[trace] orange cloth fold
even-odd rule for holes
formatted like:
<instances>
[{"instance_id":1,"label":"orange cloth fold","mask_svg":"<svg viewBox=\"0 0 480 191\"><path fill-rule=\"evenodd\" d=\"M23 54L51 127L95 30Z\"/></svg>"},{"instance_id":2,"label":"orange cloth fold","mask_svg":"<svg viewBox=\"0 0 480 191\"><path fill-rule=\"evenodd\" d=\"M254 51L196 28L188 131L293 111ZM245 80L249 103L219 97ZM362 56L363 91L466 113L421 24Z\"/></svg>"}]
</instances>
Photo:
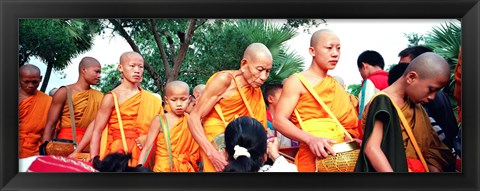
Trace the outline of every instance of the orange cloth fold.
<instances>
[{"instance_id":1,"label":"orange cloth fold","mask_svg":"<svg viewBox=\"0 0 480 191\"><path fill-rule=\"evenodd\" d=\"M35 94L23 100L19 104L19 145L19 158L24 158L38 155L39 153L38 149L41 144L41 137L46 124L48 111L51 104L52 98L46 94L40 91L36 90Z\"/></svg>"},{"instance_id":2,"label":"orange cloth fold","mask_svg":"<svg viewBox=\"0 0 480 191\"><path fill-rule=\"evenodd\" d=\"M91 89L78 92L72 95L72 102L73 104L77 138L77 143L80 142L86 129L90 122L94 120L96 114L99 108L103 95L100 91ZM64 139L73 140L73 138L71 126L70 111L69 109L68 98L64 105L61 116L59 127L60 127L60 131L58 135L58 139Z\"/></svg>"},{"instance_id":3,"label":"orange cloth fold","mask_svg":"<svg viewBox=\"0 0 480 191\"><path fill-rule=\"evenodd\" d=\"M137 93L126 100L122 103L119 103L119 108L128 149L123 148L122 139L120 133L120 127L118 122L117 113L114 108L107 124L108 132L108 136L102 136L101 140L107 139L106 145L101 145L107 148L100 148L100 151L105 150L105 152L100 154L100 159L113 152L124 151L132 154L132 161L131 166L137 166L139 156L141 151L136 144L135 139L142 135L146 135L152 119L156 115L163 111L161 100L156 97L147 90L141 89L141 92Z\"/></svg>"},{"instance_id":4,"label":"orange cloth fold","mask_svg":"<svg viewBox=\"0 0 480 191\"><path fill-rule=\"evenodd\" d=\"M264 126L266 133L268 129L267 125L266 108L262 92L260 88L250 88L252 87L242 88L238 88L243 92L245 96L249 103L251 109L254 116L250 116L247 108L238 91L229 97L220 99L221 100L215 104L219 105L222 111L224 118L227 123L233 121L236 117L245 116L249 116L254 118L258 120ZM226 126L214 108L213 107L209 114L205 116L202 122L207 139L211 142L215 136L224 133ZM201 151L204 164L204 172L216 172L213 166L203 151ZM221 73L217 71L207 82L207 86L216 74ZM230 72L228 71L220 71L223 72Z\"/></svg>"},{"instance_id":5,"label":"orange cloth fold","mask_svg":"<svg viewBox=\"0 0 480 191\"><path fill-rule=\"evenodd\" d=\"M172 151L173 168L173 172L198 172L199 170L198 164L200 161L199 145L195 141L188 128L187 120L189 115L185 114L181 119L180 117L171 129L170 127L170 143ZM166 142L163 131L157 137L156 147L155 164L153 171L156 172L171 172L170 169L169 154L167 151Z\"/></svg>"},{"instance_id":6,"label":"orange cloth fold","mask_svg":"<svg viewBox=\"0 0 480 191\"><path fill-rule=\"evenodd\" d=\"M328 75L313 87L314 90L328 107L347 131L354 137L359 137L357 126L358 121L355 109L350 101L350 98L348 94L338 83L335 79ZM302 120L308 124L309 120L313 120L321 118L330 118L328 114L313 96L313 95L308 92L302 95L301 95L295 108L297 109ZM300 143L300 147L295 159L295 163L297 166L299 172L315 172L315 155L310 150L308 146L304 143ZM344 135L343 130L339 129L325 132L324 138L329 138L337 141L338 142L344 142ZM297 118L293 112L290 119L297 127L301 128Z\"/></svg>"}]
</instances>

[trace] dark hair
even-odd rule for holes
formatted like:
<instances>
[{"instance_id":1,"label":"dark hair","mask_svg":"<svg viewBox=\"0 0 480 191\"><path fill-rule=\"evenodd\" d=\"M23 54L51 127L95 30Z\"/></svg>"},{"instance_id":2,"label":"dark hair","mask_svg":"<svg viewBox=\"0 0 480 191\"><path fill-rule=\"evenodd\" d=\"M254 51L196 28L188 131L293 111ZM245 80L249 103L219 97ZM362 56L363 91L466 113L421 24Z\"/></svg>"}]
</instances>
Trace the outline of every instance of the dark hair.
<instances>
[{"instance_id":1,"label":"dark hair","mask_svg":"<svg viewBox=\"0 0 480 191\"><path fill-rule=\"evenodd\" d=\"M398 56L402 58L405 57L410 57L411 59L412 60L419 56L420 55L426 52L433 52L432 49L429 48L424 46L411 46L413 47L409 47L401 51Z\"/></svg>"},{"instance_id":2,"label":"dark hair","mask_svg":"<svg viewBox=\"0 0 480 191\"><path fill-rule=\"evenodd\" d=\"M390 86L392 84L401 77L404 73L409 64L410 63L405 63L403 62L393 66L390 70L388 76L388 85Z\"/></svg>"},{"instance_id":3,"label":"dark hair","mask_svg":"<svg viewBox=\"0 0 480 191\"><path fill-rule=\"evenodd\" d=\"M228 165L225 167L224 172L257 172L264 163L264 156L266 152L267 146L267 138L266 134L265 129L261 123L255 119L247 116L243 116L236 119L229 123L226 128L225 133L225 141L226 147L225 149L228 154ZM250 153L250 157L242 156L237 157L237 159L234 159L233 156L235 152L234 147L237 145L243 147Z\"/></svg>"},{"instance_id":4,"label":"dark hair","mask_svg":"<svg viewBox=\"0 0 480 191\"><path fill-rule=\"evenodd\" d=\"M112 153L108 155L102 160L100 160L98 156L95 157L92 162L94 168L101 172L152 172L152 170L145 168L141 166L134 167L130 167L128 164L132 156L130 153L126 154L120 153Z\"/></svg>"},{"instance_id":5,"label":"dark hair","mask_svg":"<svg viewBox=\"0 0 480 191\"><path fill-rule=\"evenodd\" d=\"M264 93L263 93L265 104L266 102L267 106L269 105L268 100L268 96L273 95L274 95L275 91L278 89L282 89L283 87L283 85L281 84L269 84L265 86Z\"/></svg>"},{"instance_id":6,"label":"dark hair","mask_svg":"<svg viewBox=\"0 0 480 191\"><path fill-rule=\"evenodd\" d=\"M383 57L378 52L371 50L366 50L360 54L357 60L357 64L358 68L362 68L362 62L364 62L370 65L374 66L378 66L382 69L384 69L384 65L385 66Z\"/></svg>"}]
</instances>

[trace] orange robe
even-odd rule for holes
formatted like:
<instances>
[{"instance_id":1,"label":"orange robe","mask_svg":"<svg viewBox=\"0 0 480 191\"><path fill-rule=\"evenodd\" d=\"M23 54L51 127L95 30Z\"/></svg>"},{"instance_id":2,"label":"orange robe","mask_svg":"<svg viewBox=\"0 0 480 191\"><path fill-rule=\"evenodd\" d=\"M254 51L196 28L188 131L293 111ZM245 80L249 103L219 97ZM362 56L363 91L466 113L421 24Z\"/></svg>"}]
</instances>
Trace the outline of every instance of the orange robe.
<instances>
[{"instance_id":1,"label":"orange robe","mask_svg":"<svg viewBox=\"0 0 480 191\"><path fill-rule=\"evenodd\" d=\"M141 151L136 144L135 139L142 135L146 135L152 119L156 115L163 111L161 100L156 97L147 90L141 89L141 92L137 93L121 103L119 103L119 109L128 149L123 147L119 123L116 110L113 109L106 128L108 129L108 135L103 134L101 139L106 141L105 145L101 144L101 146L100 151L106 151L100 154L100 159L111 153L121 151L127 152L132 154L132 161L131 166L137 166L139 156Z\"/></svg>"},{"instance_id":2,"label":"orange robe","mask_svg":"<svg viewBox=\"0 0 480 191\"><path fill-rule=\"evenodd\" d=\"M187 120L189 115L185 114L184 117L178 119L174 125L174 126L170 128L170 143L172 151L172 160L173 162L172 167L172 171L170 169L169 153L167 151L165 136L162 127L162 132L157 136L156 149L155 159L155 163L153 171L158 172L198 172L199 170L198 164L200 161L199 145L195 141L188 128Z\"/></svg>"},{"instance_id":3,"label":"orange robe","mask_svg":"<svg viewBox=\"0 0 480 191\"><path fill-rule=\"evenodd\" d=\"M75 122L76 128L77 144L81 141L85 133L86 129L90 122L94 120L96 114L99 108L103 95L100 91L91 89L78 92L72 95L72 100L74 111ZM59 127L60 127L60 131L58 135L58 139L64 139L73 140L73 136L72 132L68 99L67 100L64 105L61 116Z\"/></svg>"},{"instance_id":4,"label":"orange robe","mask_svg":"<svg viewBox=\"0 0 480 191\"><path fill-rule=\"evenodd\" d=\"M268 129L267 125L266 112L266 108L261 89L257 88L246 87L240 89L244 94L249 103L251 109L254 116L250 116L246 106L240 95L238 91L229 97L220 99L221 100L215 104L219 105L222 111L224 118L227 123L233 121L236 117L243 116L249 116L258 120L264 126L266 133ZM211 142L215 136L224 133L226 126L215 109L213 107L209 114L205 116L202 122L207 139ZM216 172L213 166L203 151L201 151L203 160L204 168L204 172ZM207 86L211 80L217 73L216 73L207 81ZM227 71L221 71L224 72L229 72Z\"/></svg>"},{"instance_id":5,"label":"orange robe","mask_svg":"<svg viewBox=\"0 0 480 191\"><path fill-rule=\"evenodd\" d=\"M355 108L352 105L348 94L338 83L335 79L328 75L324 79L313 87L314 90L319 96L349 133L354 137L358 137L359 133L357 129L357 125L358 121ZM308 120L323 118L330 118L328 114L323 109L316 99L308 92L302 95L301 95L295 108L297 109L301 118L306 124ZM297 166L299 172L315 172L315 155L310 151L309 147L305 143L301 142L300 147L295 159L295 163ZM344 141L344 134L342 130L337 129L336 131L328 132L323 137L335 140L339 143ZM290 120L298 127L301 128L295 113L292 113Z\"/></svg>"},{"instance_id":6,"label":"orange robe","mask_svg":"<svg viewBox=\"0 0 480 191\"><path fill-rule=\"evenodd\" d=\"M24 158L39 155L39 147L41 143L41 137L46 124L48 112L49 108L51 104L52 98L46 94L40 91L36 90L35 94L25 99L19 103L19 158Z\"/></svg>"},{"instance_id":7,"label":"orange robe","mask_svg":"<svg viewBox=\"0 0 480 191\"><path fill-rule=\"evenodd\" d=\"M461 94L462 68L462 51L461 46L459 52L458 57L458 61L456 66L454 70L455 87L454 90L454 97L457 102L458 108L458 117L457 121L460 122L462 121L462 116L461 105L462 107L461 98Z\"/></svg>"}]
</instances>

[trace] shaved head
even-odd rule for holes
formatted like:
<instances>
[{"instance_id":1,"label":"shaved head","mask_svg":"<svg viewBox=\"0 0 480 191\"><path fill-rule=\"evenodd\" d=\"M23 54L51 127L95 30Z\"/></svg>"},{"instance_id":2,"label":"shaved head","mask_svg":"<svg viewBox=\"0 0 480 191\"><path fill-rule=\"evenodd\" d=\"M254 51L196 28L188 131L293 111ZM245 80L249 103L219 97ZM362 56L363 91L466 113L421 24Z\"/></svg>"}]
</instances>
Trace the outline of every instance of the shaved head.
<instances>
[{"instance_id":1,"label":"shaved head","mask_svg":"<svg viewBox=\"0 0 480 191\"><path fill-rule=\"evenodd\" d=\"M411 61L411 62L404 73L405 77L409 72L414 71L418 73L419 77L423 79L435 77L444 77L448 79L449 79L450 75L450 68L446 60L441 56L437 54L431 52L427 52L418 56L418 57Z\"/></svg>"},{"instance_id":2,"label":"shaved head","mask_svg":"<svg viewBox=\"0 0 480 191\"><path fill-rule=\"evenodd\" d=\"M165 95L168 96L172 93L173 93L174 90L179 89L183 89L188 95L190 90L188 84L182 81L170 81L172 82L168 82L165 87Z\"/></svg>"},{"instance_id":3,"label":"shaved head","mask_svg":"<svg viewBox=\"0 0 480 191\"><path fill-rule=\"evenodd\" d=\"M258 58L266 58L272 60L273 60L272 55L270 51L264 44L260 43L253 43L249 45L244 52L243 57L243 58L255 60Z\"/></svg>"},{"instance_id":4,"label":"shaved head","mask_svg":"<svg viewBox=\"0 0 480 191\"><path fill-rule=\"evenodd\" d=\"M132 51L128 52L126 52L121 55L120 58L120 64L122 64L122 65L126 63L128 63L129 60L133 58L142 59L143 61L143 59L142 55L136 52Z\"/></svg>"},{"instance_id":5,"label":"shaved head","mask_svg":"<svg viewBox=\"0 0 480 191\"><path fill-rule=\"evenodd\" d=\"M100 64L98 60L92 57L86 57L82 58L82 59L79 64L79 72L83 69L88 68L92 66L100 66Z\"/></svg>"},{"instance_id":6,"label":"shaved head","mask_svg":"<svg viewBox=\"0 0 480 191\"><path fill-rule=\"evenodd\" d=\"M40 78L41 77L41 73L40 69L36 66L31 64L26 64L22 66L19 69L19 71L20 75L25 74L31 74L36 75Z\"/></svg>"},{"instance_id":7,"label":"shaved head","mask_svg":"<svg viewBox=\"0 0 480 191\"><path fill-rule=\"evenodd\" d=\"M198 94L202 94L205 88L205 85L204 84L200 84L200 85L195 86L193 90L194 94L196 91Z\"/></svg>"},{"instance_id":8,"label":"shaved head","mask_svg":"<svg viewBox=\"0 0 480 191\"><path fill-rule=\"evenodd\" d=\"M316 45L321 39L323 36L329 34L327 35L332 35L338 38L336 34L332 31L328 29L322 29L320 30L319 30L313 33L311 38L310 41L310 46L312 47Z\"/></svg>"}]
</instances>

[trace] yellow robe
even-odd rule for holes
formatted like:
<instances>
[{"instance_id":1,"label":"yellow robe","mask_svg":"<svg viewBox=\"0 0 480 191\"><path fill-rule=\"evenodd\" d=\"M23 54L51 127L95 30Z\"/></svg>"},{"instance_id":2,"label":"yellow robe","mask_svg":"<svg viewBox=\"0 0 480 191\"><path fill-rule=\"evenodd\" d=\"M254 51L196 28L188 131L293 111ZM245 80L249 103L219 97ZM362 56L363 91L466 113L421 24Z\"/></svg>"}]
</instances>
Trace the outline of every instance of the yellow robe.
<instances>
[{"instance_id":1,"label":"yellow robe","mask_svg":"<svg viewBox=\"0 0 480 191\"><path fill-rule=\"evenodd\" d=\"M358 137L359 133L357 129L357 125L358 121L355 108L351 104L349 96L345 90L341 87L335 79L328 75L312 88L319 96L349 133L354 137ZM308 120L323 118L330 118L327 112L326 113L316 99L308 92L302 95L301 95L295 108L297 109L301 118L304 122L308 123ZM308 146L304 143L300 143L300 147L295 159L295 163L297 166L299 172L315 172L315 155L310 150ZM339 129L332 131L326 131L322 137L335 140L339 143L344 141L344 133ZM301 128L297 118L293 112L290 119L298 128Z\"/></svg>"},{"instance_id":2,"label":"yellow robe","mask_svg":"<svg viewBox=\"0 0 480 191\"><path fill-rule=\"evenodd\" d=\"M76 93L72 95L72 100L74 111L75 123L76 127L77 145L82 139L84 134L89 123L94 120L100 105L103 95L99 90L89 89ZM61 116L59 127L60 127L60 131L58 135L58 139L64 139L73 140L73 136L71 127L70 112L69 108L68 99L67 99L64 105Z\"/></svg>"},{"instance_id":3,"label":"yellow robe","mask_svg":"<svg viewBox=\"0 0 480 191\"><path fill-rule=\"evenodd\" d=\"M170 143L172 151L172 160L173 162L172 167L172 171L170 169L169 153L167 151L166 143L164 132L161 133L157 136L155 162L153 172L198 172L199 170L198 164L200 161L199 145L195 141L188 128L187 122L188 116L186 113L183 117L178 119L172 128L170 128Z\"/></svg>"},{"instance_id":4,"label":"yellow robe","mask_svg":"<svg viewBox=\"0 0 480 191\"><path fill-rule=\"evenodd\" d=\"M244 94L249 103L251 109L254 116L250 116L246 106L240 95L238 91L229 97L220 99L221 100L215 104L219 105L222 111L224 118L227 123L233 121L236 117L243 116L249 116L254 118L258 120L264 126L266 133L268 129L267 125L266 112L266 108L261 89L259 88L239 88ZM211 142L215 136L224 133L226 126L215 109L212 108L209 114L206 115L202 122L207 139ZM215 172L215 170L208 158L202 150L201 153L203 158L204 172ZM207 86L211 80L217 73L216 73L207 81ZM221 71L224 72L229 72L227 71Z\"/></svg>"},{"instance_id":5,"label":"yellow robe","mask_svg":"<svg viewBox=\"0 0 480 191\"><path fill-rule=\"evenodd\" d=\"M152 119L156 115L163 111L161 100L156 97L151 93L141 88L141 92L137 93L121 103L119 103L119 108L128 149L123 148L122 139L120 131L120 127L118 122L117 113L114 108L107 124L108 132L107 136L102 136L102 141L106 139L106 144L101 146L107 148L100 148L100 151L105 151L104 153L100 153L100 158L103 158L110 153L121 151L127 152L132 154L132 161L131 166L136 166L138 163L138 159L141 151L136 144L135 139L142 135L146 135Z\"/></svg>"},{"instance_id":6,"label":"yellow robe","mask_svg":"<svg viewBox=\"0 0 480 191\"><path fill-rule=\"evenodd\" d=\"M40 91L36 90L35 94L25 99L19 103L19 158L24 158L39 155L39 147L41 144L41 137L46 124L48 112L49 108L51 104L52 98L46 94Z\"/></svg>"},{"instance_id":7,"label":"yellow robe","mask_svg":"<svg viewBox=\"0 0 480 191\"><path fill-rule=\"evenodd\" d=\"M437 134L431 125L428 115L420 104L414 104L408 100L404 105L400 108L406 119L412 129L412 132L425 159L428 164L432 165L441 170L454 160L453 156L451 152L447 146L440 140ZM402 135L403 138L404 148L406 148L406 157L419 159L416 153L412 143L402 123L401 125Z\"/></svg>"}]
</instances>

